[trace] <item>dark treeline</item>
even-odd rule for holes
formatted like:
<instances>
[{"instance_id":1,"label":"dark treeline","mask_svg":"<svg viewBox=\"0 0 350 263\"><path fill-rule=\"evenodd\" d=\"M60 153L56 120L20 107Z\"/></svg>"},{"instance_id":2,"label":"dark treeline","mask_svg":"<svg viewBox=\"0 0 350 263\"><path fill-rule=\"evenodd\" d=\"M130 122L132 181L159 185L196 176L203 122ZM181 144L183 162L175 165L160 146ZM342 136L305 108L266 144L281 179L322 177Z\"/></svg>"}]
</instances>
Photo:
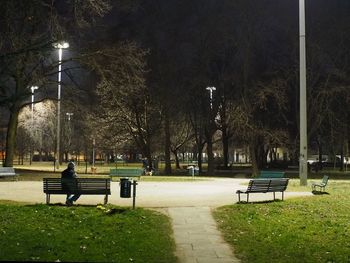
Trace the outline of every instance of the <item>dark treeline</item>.
<instances>
[{"instance_id":1,"label":"dark treeline","mask_svg":"<svg viewBox=\"0 0 350 263\"><path fill-rule=\"evenodd\" d=\"M135 1L115 1L113 7L105 17L95 21L94 27L83 34L76 42L76 48L94 55L82 57L80 62L97 84L96 95L91 90L91 103L84 103L78 107L89 113L89 129L80 129L80 135L88 132L87 138L96 138L99 149L107 154L134 152L142 153L149 161L156 156L163 156L166 165L165 172L171 173L171 159L175 158L178 167L180 153L187 152L196 153L199 167L202 171L202 153L206 152L208 159L208 174L212 174L216 164L213 151L223 152L222 167L229 167L229 155L233 153L233 149L246 148L249 152L254 174L267 165L267 155L278 147L287 148L291 162L297 163L299 147L299 41L298 1L259 0L208 0L174 1L139 0ZM309 0L306 7L307 48L308 135L310 151L331 156L340 155L344 157L348 153L350 137L349 124L349 80L350 2L345 0ZM207 87L216 87L211 101Z\"/></svg>"},{"instance_id":2,"label":"dark treeline","mask_svg":"<svg viewBox=\"0 0 350 263\"><path fill-rule=\"evenodd\" d=\"M214 168L213 148L221 149L224 155L223 166L228 166L228 155L232 148L248 146L254 173L265 166L268 152L277 147L287 147L292 162L298 163L299 69L298 1L160 1L139 1L130 9L114 10L110 16L119 18L110 20L111 26L106 32L109 38L117 42L127 40L135 41L140 48L148 52L145 58L147 65L145 74L147 95L147 101L156 113L149 113L149 119L144 128L148 138L143 140L148 146L147 151L141 151L150 158L152 153L161 152L165 155L166 172L171 172L170 161L171 152L176 154L186 146L193 145L192 151L197 153L199 165L201 168L201 154L205 149L208 156L208 173L212 173ZM343 155L349 140L347 119L350 113L347 105L349 80L348 76L349 40L349 18L350 4L346 1L307 1L307 7L308 119L308 133L311 149L322 154ZM208 85L216 87L211 108L207 89ZM122 118L117 123L125 123Z\"/></svg>"}]
</instances>

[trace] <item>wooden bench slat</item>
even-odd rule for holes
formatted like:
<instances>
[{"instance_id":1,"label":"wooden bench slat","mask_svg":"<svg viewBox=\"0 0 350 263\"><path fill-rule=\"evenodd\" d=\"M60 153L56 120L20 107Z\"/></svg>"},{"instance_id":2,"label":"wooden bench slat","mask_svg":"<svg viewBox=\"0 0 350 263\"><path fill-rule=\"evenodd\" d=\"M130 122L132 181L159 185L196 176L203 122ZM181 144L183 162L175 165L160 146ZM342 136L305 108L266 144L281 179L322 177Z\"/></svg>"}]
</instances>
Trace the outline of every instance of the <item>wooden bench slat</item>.
<instances>
[{"instance_id":1,"label":"wooden bench slat","mask_svg":"<svg viewBox=\"0 0 350 263\"><path fill-rule=\"evenodd\" d=\"M247 194L247 203L249 200L249 193L263 193L272 192L274 195L274 201L275 199L275 192L281 192L282 194L282 201L284 196L285 195L283 195L288 185L289 179L287 178L274 178L270 179L254 179L250 180L248 186L246 190L237 190L236 193L237 193L239 198L239 203L240 201L240 193Z\"/></svg>"},{"instance_id":2,"label":"wooden bench slat","mask_svg":"<svg viewBox=\"0 0 350 263\"><path fill-rule=\"evenodd\" d=\"M50 178L43 178L43 190L45 194L46 192L47 198L47 203L49 203L51 193L52 194L72 194L93 195L105 195L105 204L107 203L108 197L111 193L110 186L110 178L78 178L72 179Z\"/></svg>"},{"instance_id":3,"label":"wooden bench slat","mask_svg":"<svg viewBox=\"0 0 350 263\"><path fill-rule=\"evenodd\" d=\"M136 169L118 168L116 169L110 169L110 175L111 177L115 176L120 177L138 177L142 176L143 172L143 169L136 168Z\"/></svg>"},{"instance_id":4,"label":"wooden bench slat","mask_svg":"<svg viewBox=\"0 0 350 263\"><path fill-rule=\"evenodd\" d=\"M12 167L0 167L0 177L11 177L16 178L18 174L16 174L15 169Z\"/></svg>"},{"instance_id":5,"label":"wooden bench slat","mask_svg":"<svg viewBox=\"0 0 350 263\"><path fill-rule=\"evenodd\" d=\"M259 178L283 178L285 174L284 172L278 171L270 171L262 170L261 172L260 170Z\"/></svg>"}]
</instances>

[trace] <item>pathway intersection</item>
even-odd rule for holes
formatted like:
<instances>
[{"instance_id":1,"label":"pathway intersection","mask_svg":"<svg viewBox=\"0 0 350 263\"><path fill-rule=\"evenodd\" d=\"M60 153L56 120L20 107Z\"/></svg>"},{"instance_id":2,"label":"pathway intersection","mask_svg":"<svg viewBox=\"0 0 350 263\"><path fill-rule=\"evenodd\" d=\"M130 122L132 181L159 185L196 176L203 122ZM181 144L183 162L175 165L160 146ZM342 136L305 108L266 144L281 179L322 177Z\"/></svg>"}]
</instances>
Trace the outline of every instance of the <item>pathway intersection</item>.
<instances>
[{"instance_id":1,"label":"pathway intersection","mask_svg":"<svg viewBox=\"0 0 350 263\"><path fill-rule=\"evenodd\" d=\"M211 214L212 209L219 206L232 204L237 201L237 197L235 193L237 189L245 189L249 179L239 179L219 178L217 179L183 182L147 182L142 180L138 182L137 190L136 207L141 207L150 208L162 211L168 214L172 221L174 237L177 249L176 254L179 259L179 263L233 263L240 262L234 255L234 251L223 239ZM45 203L45 197L42 182L34 181L3 182L0 182L0 200L10 200L37 203ZM112 182L111 187L112 194L109 198L109 203L122 206L132 206L132 199L123 199L119 198L119 182ZM103 196L81 196L76 204L96 204L103 203ZM250 196L250 201L268 200L272 197L272 193L268 194L255 194ZM51 195L51 203L65 203L65 196L61 195ZM296 196L312 195L311 193L299 192L285 192L285 198Z\"/></svg>"}]
</instances>

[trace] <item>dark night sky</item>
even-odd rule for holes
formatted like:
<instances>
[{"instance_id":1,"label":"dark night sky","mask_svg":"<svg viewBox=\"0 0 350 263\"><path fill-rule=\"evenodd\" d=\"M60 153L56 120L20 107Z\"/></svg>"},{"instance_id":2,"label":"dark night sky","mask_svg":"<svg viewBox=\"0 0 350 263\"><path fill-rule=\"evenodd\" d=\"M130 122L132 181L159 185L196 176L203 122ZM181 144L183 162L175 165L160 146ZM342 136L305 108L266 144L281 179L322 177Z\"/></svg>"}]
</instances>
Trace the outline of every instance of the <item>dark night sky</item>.
<instances>
[{"instance_id":1,"label":"dark night sky","mask_svg":"<svg viewBox=\"0 0 350 263\"><path fill-rule=\"evenodd\" d=\"M177 52L176 56L189 57L193 54L193 45L196 37L206 31L209 37L208 42L214 42L213 38L221 39L224 34L236 39L252 32L255 42L264 47L269 46L270 51L279 61L284 59L283 53L294 52L298 55L297 50L291 50L297 48L298 43L299 17L298 0L239 0L233 1L201 0L187 1L169 0L165 1L139 0L134 8L122 10L116 6L101 22L98 27L94 28L91 37L97 37L101 43L114 43L120 40L135 40L144 48L149 49L152 54L160 52ZM306 0L306 20L308 49L315 43L325 44L327 49L332 47L331 42L342 37L342 28L346 27L350 10L350 0ZM221 48L218 44L212 43L217 48Z\"/></svg>"},{"instance_id":2,"label":"dark night sky","mask_svg":"<svg viewBox=\"0 0 350 263\"><path fill-rule=\"evenodd\" d=\"M294 30L298 31L298 0L271 0L217 1L213 0L181 1L176 0L158 1L147 0L149 1L139 1L139 7L131 10L121 11L115 7L103 20L103 27L110 27L108 38L113 34L118 38L135 39L142 39L143 29L147 26L153 25L156 29L160 26L165 32L168 26L169 31L189 27L199 27L203 23L217 20L224 15L233 17L232 21L237 23L226 26L235 27L240 27L243 20L239 20L240 17L246 16L256 20L261 19L261 22L270 21L277 27L283 27L287 21L294 26ZM350 13L350 1L346 0L306 0L306 14L308 33L310 35L320 26L331 28L343 19L347 19ZM205 17L199 17L202 15L209 15Z\"/></svg>"},{"instance_id":3,"label":"dark night sky","mask_svg":"<svg viewBox=\"0 0 350 263\"><path fill-rule=\"evenodd\" d=\"M260 34L253 34L256 48L268 46L276 61L287 59L284 55L289 52L295 52L295 61L299 57L296 49L298 44L298 0L227 0L223 1L211 0L195 0L191 1L177 0L158 1L154 0L137 0L132 8L120 8L119 1L112 1L116 7L93 27L85 37L90 41L97 43L96 45L112 44L122 40L135 40L143 47L150 50L151 54L164 53L175 53L174 57L182 58L181 63L185 64L191 60L195 49L196 36L208 32L210 45L220 48L220 43L214 43L213 38L221 39L223 33L233 38L241 37L248 33L251 26ZM314 47L314 43L320 43L326 51L331 53L341 39L345 39L349 44L349 28L350 0L306 0L307 37L309 50ZM88 85L84 82L85 78L77 70L71 73L75 76L76 81L84 87ZM79 51L79 44L84 43L84 38L77 43L72 43L72 49L64 54L67 58L70 54L74 54L74 50ZM64 75L64 81L70 81ZM259 25L263 30L259 32ZM152 67L152 63L148 64Z\"/></svg>"}]
</instances>

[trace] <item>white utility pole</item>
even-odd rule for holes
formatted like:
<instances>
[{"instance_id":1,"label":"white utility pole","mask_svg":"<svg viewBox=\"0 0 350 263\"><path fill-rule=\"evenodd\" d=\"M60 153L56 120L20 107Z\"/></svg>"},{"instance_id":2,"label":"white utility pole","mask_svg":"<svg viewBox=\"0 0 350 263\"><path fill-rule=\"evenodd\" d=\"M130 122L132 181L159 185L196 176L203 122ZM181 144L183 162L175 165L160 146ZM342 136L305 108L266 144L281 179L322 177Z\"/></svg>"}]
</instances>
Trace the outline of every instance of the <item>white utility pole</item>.
<instances>
[{"instance_id":1,"label":"white utility pole","mask_svg":"<svg viewBox=\"0 0 350 263\"><path fill-rule=\"evenodd\" d=\"M307 166L307 151L308 153L307 146L307 104L306 81L306 41L305 18L305 0L299 0L299 23L300 45L300 146L299 167L300 185L307 185L307 175L308 171Z\"/></svg>"}]
</instances>

